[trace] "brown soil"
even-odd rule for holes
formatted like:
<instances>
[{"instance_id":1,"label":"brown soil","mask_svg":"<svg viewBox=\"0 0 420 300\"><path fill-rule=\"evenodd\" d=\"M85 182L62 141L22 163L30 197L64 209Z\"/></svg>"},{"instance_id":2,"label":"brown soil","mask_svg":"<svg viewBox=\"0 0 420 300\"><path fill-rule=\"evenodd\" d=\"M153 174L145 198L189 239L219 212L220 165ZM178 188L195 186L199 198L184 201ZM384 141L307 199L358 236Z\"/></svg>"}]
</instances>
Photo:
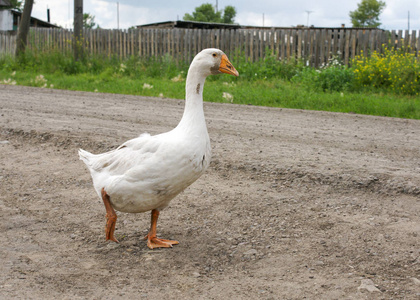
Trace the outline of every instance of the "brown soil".
<instances>
[{"instance_id":1,"label":"brown soil","mask_svg":"<svg viewBox=\"0 0 420 300\"><path fill-rule=\"evenodd\" d=\"M358 115L205 103L205 109L213 153L213 161L207 173L180 195L162 212L158 225L158 234L181 242L172 249L149 250L143 239L149 227L150 215L118 213L116 236L121 243L105 242L105 208L93 190L89 173L76 154L79 147L98 154L144 132L155 134L172 129L182 117L183 101L108 94L100 94L0 85L0 186L1 248L0 299L304 299L420 299L420 121Z\"/></svg>"}]
</instances>

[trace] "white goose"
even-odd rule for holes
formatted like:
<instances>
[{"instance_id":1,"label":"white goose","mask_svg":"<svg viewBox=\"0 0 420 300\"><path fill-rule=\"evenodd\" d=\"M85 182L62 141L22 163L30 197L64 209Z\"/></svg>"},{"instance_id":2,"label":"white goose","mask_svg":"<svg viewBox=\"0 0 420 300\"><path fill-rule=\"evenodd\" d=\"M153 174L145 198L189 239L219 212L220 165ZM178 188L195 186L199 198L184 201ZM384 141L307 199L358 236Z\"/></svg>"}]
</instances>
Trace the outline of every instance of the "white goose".
<instances>
[{"instance_id":1,"label":"white goose","mask_svg":"<svg viewBox=\"0 0 420 300\"><path fill-rule=\"evenodd\" d=\"M151 210L151 227L146 237L147 245L150 249L161 247L172 247L177 241L161 239L156 237L156 229L158 217L161 210L168 206L169 202L178 194L200 177L210 164L211 150L203 109L203 88L207 75L225 73L236 76L240 75L220 49L205 49L196 55L189 68L186 83L186 98L185 109L181 120L177 127L168 132L153 136L145 134L126 142L113 151L95 155L81 149L79 151L80 158L87 166L91 174L95 190L103 201L106 209L106 239L118 242L114 235L117 216L114 209L122 212L139 213Z\"/></svg>"}]
</instances>

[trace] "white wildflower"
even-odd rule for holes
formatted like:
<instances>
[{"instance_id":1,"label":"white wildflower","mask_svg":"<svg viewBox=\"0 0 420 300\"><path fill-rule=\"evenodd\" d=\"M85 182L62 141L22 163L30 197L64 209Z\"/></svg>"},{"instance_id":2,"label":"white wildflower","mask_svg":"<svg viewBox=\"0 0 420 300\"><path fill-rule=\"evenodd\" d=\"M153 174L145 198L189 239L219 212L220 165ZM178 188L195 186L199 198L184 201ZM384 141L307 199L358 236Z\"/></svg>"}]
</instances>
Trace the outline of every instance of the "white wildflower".
<instances>
[{"instance_id":1,"label":"white wildflower","mask_svg":"<svg viewBox=\"0 0 420 300\"><path fill-rule=\"evenodd\" d=\"M126 68L126 64L125 66L122 62L120 65L119 71L123 73L124 73L127 67Z\"/></svg>"},{"instance_id":2,"label":"white wildflower","mask_svg":"<svg viewBox=\"0 0 420 300\"><path fill-rule=\"evenodd\" d=\"M223 93L222 97L228 101L232 103L233 103L233 96L230 94L226 92L223 92Z\"/></svg>"},{"instance_id":3,"label":"white wildflower","mask_svg":"<svg viewBox=\"0 0 420 300\"><path fill-rule=\"evenodd\" d=\"M153 87L154 86L149 84L145 83L143 85L143 89L152 89Z\"/></svg>"},{"instance_id":4,"label":"white wildflower","mask_svg":"<svg viewBox=\"0 0 420 300\"><path fill-rule=\"evenodd\" d=\"M4 79L1 83L8 85L15 85L17 84L15 80L13 80L10 78L6 79L8 80Z\"/></svg>"},{"instance_id":5,"label":"white wildflower","mask_svg":"<svg viewBox=\"0 0 420 300\"><path fill-rule=\"evenodd\" d=\"M163 93L160 93L159 96L161 98L165 97L164 96Z\"/></svg>"},{"instance_id":6,"label":"white wildflower","mask_svg":"<svg viewBox=\"0 0 420 300\"><path fill-rule=\"evenodd\" d=\"M172 78L171 81L174 82L180 82L184 80L185 79L183 79L181 74L177 75L177 76Z\"/></svg>"},{"instance_id":7,"label":"white wildflower","mask_svg":"<svg viewBox=\"0 0 420 300\"><path fill-rule=\"evenodd\" d=\"M231 83L227 82L223 82L223 85L230 87L232 87L236 86L235 82L229 82Z\"/></svg>"},{"instance_id":8,"label":"white wildflower","mask_svg":"<svg viewBox=\"0 0 420 300\"><path fill-rule=\"evenodd\" d=\"M47 86L46 81L47 83L47 79L45 79L45 78L42 74L37 76L36 76L35 80L35 84L38 86L45 87Z\"/></svg>"},{"instance_id":9,"label":"white wildflower","mask_svg":"<svg viewBox=\"0 0 420 300\"><path fill-rule=\"evenodd\" d=\"M16 71L15 71L11 73L11 76L15 76L16 75Z\"/></svg>"},{"instance_id":10,"label":"white wildflower","mask_svg":"<svg viewBox=\"0 0 420 300\"><path fill-rule=\"evenodd\" d=\"M94 92L97 93L98 91L98 89L95 89Z\"/></svg>"},{"instance_id":11,"label":"white wildflower","mask_svg":"<svg viewBox=\"0 0 420 300\"><path fill-rule=\"evenodd\" d=\"M50 84L50 88L54 88L54 85L52 84Z\"/></svg>"}]
</instances>

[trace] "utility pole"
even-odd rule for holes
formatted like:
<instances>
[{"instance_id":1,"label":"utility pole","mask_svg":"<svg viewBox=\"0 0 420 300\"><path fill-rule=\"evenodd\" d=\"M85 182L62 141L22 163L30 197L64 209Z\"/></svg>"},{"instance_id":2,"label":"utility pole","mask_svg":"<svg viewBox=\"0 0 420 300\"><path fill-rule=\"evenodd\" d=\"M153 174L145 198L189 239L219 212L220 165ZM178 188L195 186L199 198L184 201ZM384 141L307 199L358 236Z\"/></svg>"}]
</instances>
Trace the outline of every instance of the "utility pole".
<instances>
[{"instance_id":1,"label":"utility pole","mask_svg":"<svg viewBox=\"0 0 420 300\"><path fill-rule=\"evenodd\" d=\"M313 14L313 11L306 11L307 15L307 27L309 27L309 17L312 12Z\"/></svg>"},{"instance_id":2,"label":"utility pole","mask_svg":"<svg viewBox=\"0 0 420 300\"><path fill-rule=\"evenodd\" d=\"M218 0L216 0L216 14L218 11Z\"/></svg>"},{"instance_id":3,"label":"utility pole","mask_svg":"<svg viewBox=\"0 0 420 300\"><path fill-rule=\"evenodd\" d=\"M265 22L264 13L262 15L262 20L263 28L265 26Z\"/></svg>"},{"instance_id":4,"label":"utility pole","mask_svg":"<svg viewBox=\"0 0 420 300\"><path fill-rule=\"evenodd\" d=\"M70 0L68 0L68 22L72 22L70 20L71 12L70 14L71 9L71 5ZM71 28L71 23L70 23L68 28ZM67 25L66 23L66 27L67 29Z\"/></svg>"},{"instance_id":5,"label":"utility pole","mask_svg":"<svg viewBox=\"0 0 420 300\"><path fill-rule=\"evenodd\" d=\"M74 0L74 26L73 47L75 59L77 61L81 59L83 55L83 0Z\"/></svg>"},{"instance_id":6,"label":"utility pole","mask_svg":"<svg viewBox=\"0 0 420 300\"><path fill-rule=\"evenodd\" d=\"M119 2L117 2L117 29L119 29Z\"/></svg>"},{"instance_id":7,"label":"utility pole","mask_svg":"<svg viewBox=\"0 0 420 300\"><path fill-rule=\"evenodd\" d=\"M408 32L410 29L410 11L408 11Z\"/></svg>"}]
</instances>

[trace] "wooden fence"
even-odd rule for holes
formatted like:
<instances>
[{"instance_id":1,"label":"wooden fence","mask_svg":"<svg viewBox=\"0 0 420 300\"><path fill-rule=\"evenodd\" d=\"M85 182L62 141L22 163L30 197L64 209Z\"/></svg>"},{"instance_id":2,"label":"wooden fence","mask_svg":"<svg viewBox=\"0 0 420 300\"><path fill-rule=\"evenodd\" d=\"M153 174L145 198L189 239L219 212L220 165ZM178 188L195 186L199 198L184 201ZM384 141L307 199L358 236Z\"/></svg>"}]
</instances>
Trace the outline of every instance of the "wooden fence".
<instances>
[{"instance_id":1,"label":"wooden fence","mask_svg":"<svg viewBox=\"0 0 420 300\"><path fill-rule=\"evenodd\" d=\"M357 55L369 55L372 51L382 52L384 47L393 47L414 53L416 57L420 60L420 31L386 31L378 29L364 29L342 28L325 29L311 28L261 29L175 29L106 30L102 29L84 30L84 45L86 53L109 56L117 56L123 58L133 55L148 57L169 55L178 60L191 61L194 55L202 49L211 47L220 48L234 61L238 55L243 55L251 61L256 61L270 54L274 55L280 60L304 59L309 66L320 67L333 57L338 57L346 64L351 64L352 59ZM29 37L29 48L36 51L44 51L54 49L61 51L72 51L73 36L71 31L64 29L54 29L32 28ZM13 55L16 44L16 35L0 32L0 55L7 54Z\"/></svg>"}]
</instances>

